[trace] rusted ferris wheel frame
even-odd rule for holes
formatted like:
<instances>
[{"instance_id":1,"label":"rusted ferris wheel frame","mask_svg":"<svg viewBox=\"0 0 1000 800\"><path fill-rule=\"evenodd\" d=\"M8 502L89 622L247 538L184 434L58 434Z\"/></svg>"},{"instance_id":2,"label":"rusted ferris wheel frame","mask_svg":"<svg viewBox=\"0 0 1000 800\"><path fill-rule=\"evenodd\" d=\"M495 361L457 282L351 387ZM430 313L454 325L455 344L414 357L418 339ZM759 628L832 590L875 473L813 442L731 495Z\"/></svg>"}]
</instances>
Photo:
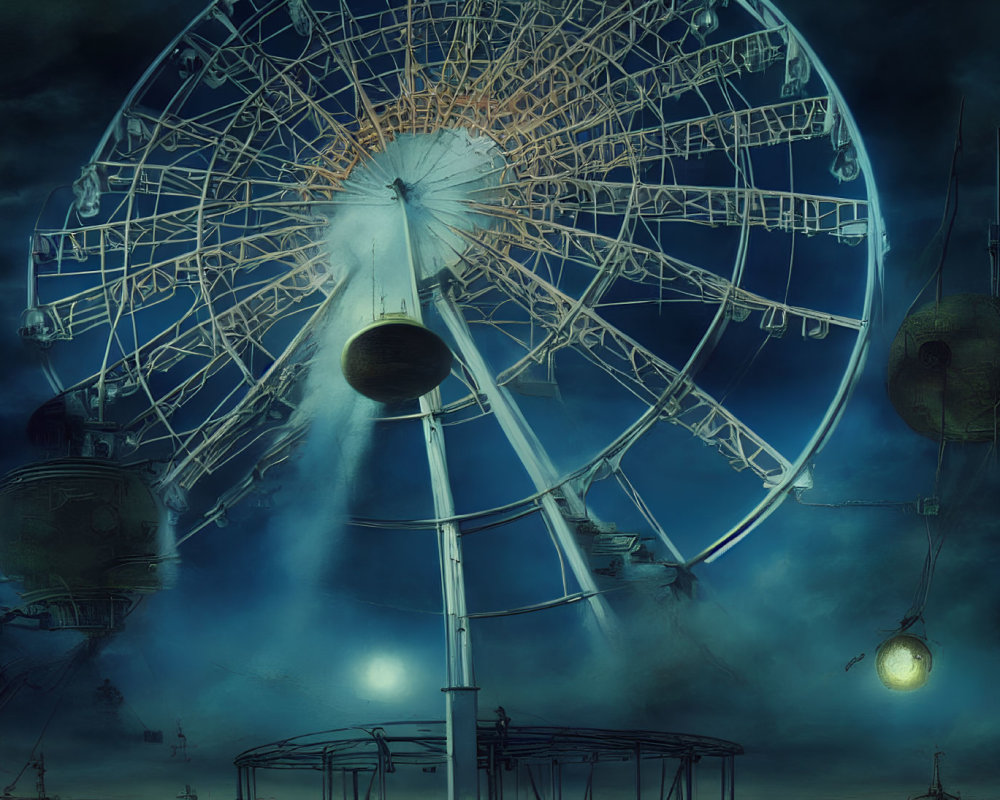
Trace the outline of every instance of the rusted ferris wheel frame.
<instances>
[{"instance_id":1,"label":"rusted ferris wheel frame","mask_svg":"<svg viewBox=\"0 0 1000 800\"><path fill-rule=\"evenodd\" d=\"M101 346L100 363L67 379L50 366L52 386L91 422L90 446L100 438L117 459L160 461L159 489L170 499L234 462L253 465L192 530L220 517L305 435L294 414L298 387L314 353L316 328L335 303L344 278L329 261L322 237L347 177L396 136L460 128L491 138L507 162L502 188L468 205L493 221L488 229L455 230L467 244L451 277L448 300L470 324L490 326L523 347L523 355L492 376L500 387L515 385L526 371L571 349L647 405L647 410L597 454L506 510L537 507L538 496L581 497L595 479L613 474L637 509L646 506L620 467L623 455L659 422L677 425L762 482L766 493L740 520L694 556L681 557L654 518L648 522L687 567L719 556L767 517L792 488L809 485L808 462L831 434L864 361L875 284L886 245L870 164L844 100L806 43L769 3L746 0L727 10L707 0L618 4L417 0L357 14L345 3L219 1L184 30L136 85L83 170L59 224L38 226L29 265L29 303L21 333L45 346L90 337ZM854 339L843 377L810 440L797 455L785 455L697 383L697 371L729 324L752 318L769 338L792 329L818 346L832 330ZM788 236L821 236L854 255L864 296L854 314L794 305L744 287L749 234L758 228ZM705 304L715 314L685 363L673 364L606 319L599 306L610 289L622 280L656 288L660 302ZM860 187L844 196L761 187L753 174L753 156L766 148L829 140L833 174ZM662 246L677 225L724 228L738 237L731 275L687 262ZM694 159L729 161L733 185L691 185L670 180L670 174ZM445 425L491 411L474 379L466 396L445 404L438 414ZM784 69L772 103L745 103L737 89L769 68ZM665 101L701 94L706 114L666 119ZM715 29L720 17L738 14L753 31L725 37ZM593 272L582 291L559 285L562 269ZM727 98L728 106L713 109L709 90Z\"/></svg>"}]
</instances>

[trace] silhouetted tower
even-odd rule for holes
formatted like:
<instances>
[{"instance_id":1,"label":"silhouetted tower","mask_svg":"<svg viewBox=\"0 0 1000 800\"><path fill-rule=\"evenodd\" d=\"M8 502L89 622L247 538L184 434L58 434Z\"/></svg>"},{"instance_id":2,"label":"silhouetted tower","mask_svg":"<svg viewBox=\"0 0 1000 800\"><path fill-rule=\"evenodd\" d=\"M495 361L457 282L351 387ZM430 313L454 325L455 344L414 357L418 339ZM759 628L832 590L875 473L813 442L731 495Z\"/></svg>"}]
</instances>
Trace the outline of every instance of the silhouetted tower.
<instances>
[{"instance_id":1,"label":"silhouetted tower","mask_svg":"<svg viewBox=\"0 0 1000 800\"><path fill-rule=\"evenodd\" d=\"M944 753L939 751L934 753L934 761L932 779L927 793L911 799L914 800L960 800L960 795L954 795L945 791L941 782L939 765L940 757Z\"/></svg>"}]
</instances>

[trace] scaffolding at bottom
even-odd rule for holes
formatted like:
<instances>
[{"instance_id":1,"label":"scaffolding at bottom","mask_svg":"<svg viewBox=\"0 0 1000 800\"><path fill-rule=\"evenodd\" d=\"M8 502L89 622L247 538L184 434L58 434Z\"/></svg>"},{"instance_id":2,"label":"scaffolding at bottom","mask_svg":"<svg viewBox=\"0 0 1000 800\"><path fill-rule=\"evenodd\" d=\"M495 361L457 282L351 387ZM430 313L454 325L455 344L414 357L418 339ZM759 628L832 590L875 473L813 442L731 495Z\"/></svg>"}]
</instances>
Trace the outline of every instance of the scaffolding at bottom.
<instances>
[{"instance_id":1,"label":"scaffolding at bottom","mask_svg":"<svg viewBox=\"0 0 1000 800\"><path fill-rule=\"evenodd\" d=\"M670 800L695 800L700 788L727 800L735 800L735 757L744 751L738 743L704 736L651 731L509 725L505 715L496 724L479 724L477 736L479 796L485 800L545 800L619 798ZM447 744L445 722L398 722L338 729L299 736L247 750L234 759L238 772L238 800L253 800L278 794L294 782L303 790L321 782L321 800L384 800L413 797L445 797L447 793ZM699 763L708 758L719 759L718 776L713 780ZM301 774L291 778L287 772L312 773L306 781Z\"/></svg>"}]
</instances>

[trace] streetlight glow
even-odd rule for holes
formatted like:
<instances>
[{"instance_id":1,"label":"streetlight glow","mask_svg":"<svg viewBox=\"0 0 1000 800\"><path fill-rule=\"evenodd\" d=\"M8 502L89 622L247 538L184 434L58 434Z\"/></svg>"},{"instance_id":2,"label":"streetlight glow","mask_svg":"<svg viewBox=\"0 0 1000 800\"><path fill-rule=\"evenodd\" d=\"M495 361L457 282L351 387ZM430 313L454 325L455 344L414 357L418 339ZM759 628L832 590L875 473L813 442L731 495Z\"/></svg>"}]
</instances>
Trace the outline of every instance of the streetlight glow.
<instances>
[{"instance_id":1,"label":"streetlight glow","mask_svg":"<svg viewBox=\"0 0 1000 800\"><path fill-rule=\"evenodd\" d=\"M876 655L876 669L880 680L887 688L899 691L910 691L920 688L926 684L932 667L932 657L930 651L922 639L910 634L899 634L886 640L880 645Z\"/></svg>"},{"instance_id":2,"label":"streetlight glow","mask_svg":"<svg viewBox=\"0 0 1000 800\"><path fill-rule=\"evenodd\" d=\"M405 673L402 662L393 657L381 655L373 657L364 663L362 667L362 683L367 694L380 699L386 699L397 696L402 693L405 687L404 677Z\"/></svg>"}]
</instances>

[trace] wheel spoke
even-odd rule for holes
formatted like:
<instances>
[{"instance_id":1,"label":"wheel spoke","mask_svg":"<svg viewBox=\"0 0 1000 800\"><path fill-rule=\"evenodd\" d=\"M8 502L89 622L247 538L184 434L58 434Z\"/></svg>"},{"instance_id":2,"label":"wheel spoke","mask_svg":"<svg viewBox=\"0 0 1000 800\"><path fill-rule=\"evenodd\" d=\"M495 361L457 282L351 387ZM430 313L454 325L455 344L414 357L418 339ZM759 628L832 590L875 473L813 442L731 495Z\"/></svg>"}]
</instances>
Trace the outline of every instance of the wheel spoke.
<instances>
[{"instance_id":1,"label":"wheel spoke","mask_svg":"<svg viewBox=\"0 0 1000 800\"><path fill-rule=\"evenodd\" d=\"M783 477L790 465L787 459L707 393L698 388L690 375L666 362L604 320L593 310L580 304L516 261L484 249L480 258L467 262L473 273L480 272L506 295L519 303L547 334L545 340L515 364L497 375L500 384L508 383L532 364L538 363L560 348L571 347L645 403L656 413L646 413L640 424L615 446L614 452L623 452L656 421L664 420L682 427L701 440L716 447L737 471L748 468L760 477L766 486L772 486Z\"/></svg>"},{"instance_id":2,"label":"wheel spoke","mask_svg":"<svg viewBox=\"0 0 1000 800\"><path fill-rule=\"evenodd\" d=\"M542 220L528 220L505 211L500 215L495 208L492 213L505 220L509 226L479 237L465 236L474 249L480 244L498 254L509 254L512 248L531 248L562 263L578 264L594 272L595 276L586 293L576 302L580 306L596 306L615 280L620 277L634 282L652 285L683 300L725 306L729 315L739 321L745 320L753 313L760 313L761 329L786 330L790 319L801 320L803 334L811 338L823 338L831 325L857 331L866 325L862 320L779 302L745 290L711 271L636 244ZM506 270L525 271L524 265L516 259L505 255L500 261ZM475 256L469 256L467 263L475 262Z\"/></svg>"}]
</instances>

